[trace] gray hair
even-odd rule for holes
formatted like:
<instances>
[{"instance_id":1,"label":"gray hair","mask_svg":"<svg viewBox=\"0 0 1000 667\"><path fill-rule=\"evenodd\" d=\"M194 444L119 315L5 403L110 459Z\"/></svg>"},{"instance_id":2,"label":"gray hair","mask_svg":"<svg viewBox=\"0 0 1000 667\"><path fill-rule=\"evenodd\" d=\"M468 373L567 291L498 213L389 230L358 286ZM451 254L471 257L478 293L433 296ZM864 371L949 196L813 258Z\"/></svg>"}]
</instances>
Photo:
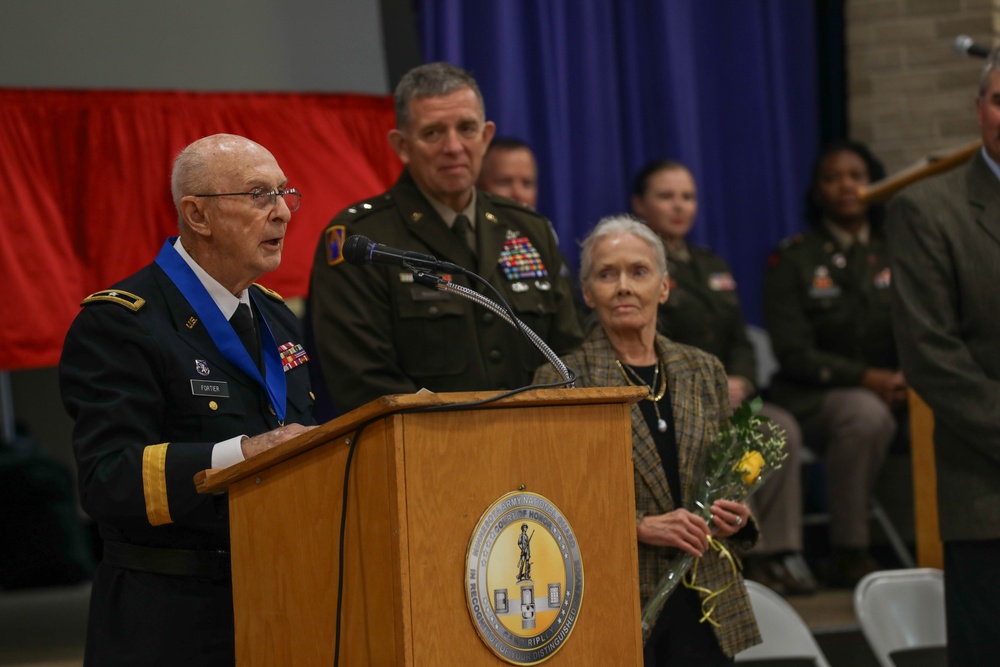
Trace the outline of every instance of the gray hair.
<instances>
[{"instance_id":1,"label":"gray hair","mask_svg":"<svg viewBox=\"0 0 1000 667\"><path fill-rule=\"evenodd\" d=\"M657 266L662 275L667 275L666 251L661 238L645 224L633 216L624 214L602 218L588 235L581 243L580 282L585 286L589 281L592 268L593 249L597 242L606 237L618 235L632 235L646 242L650 247L656 259Z\"/></svg>"},{"instance_id":2,"label":"gray hair","mask_svg":"<svg viewBox=\"0 0 1000 667\"><path fill-rule=\"evenodd\" d=\"M988 89L992 72L1000 70L1000 47L992 49L987 57L986 62L980 76L978 94L979 99L983 97Z\"/></svg>"},{"instance_id":3,"label":"gray hair","mask_svg":"<svg viewBox=\"0 0 1000 667\"><path fill-rule=\"evenodd\" d=\"M446 96L464 88L470 88L476 95L484 118L485 118L485 107L482 94L476 81L470 73L463 69L446 62L434 62L413 68L404 75L398 84L394 92L396 124L397 130L406 130L410 121L410 101L415 98Z\"/></svg>"},{"instance_id":4,"label":"gray hair","mask_svg":"<svg viewBox=\"0 0 1000 667\"><path fill-rule=\"evenodd\" d=\"M191 143L179 153L174 162L171 179L171 192L174 204L180 215L180 201L185 195L210 192L214 191L214 183L207 154L201 147Z\"/></svg>"}]
</instances>

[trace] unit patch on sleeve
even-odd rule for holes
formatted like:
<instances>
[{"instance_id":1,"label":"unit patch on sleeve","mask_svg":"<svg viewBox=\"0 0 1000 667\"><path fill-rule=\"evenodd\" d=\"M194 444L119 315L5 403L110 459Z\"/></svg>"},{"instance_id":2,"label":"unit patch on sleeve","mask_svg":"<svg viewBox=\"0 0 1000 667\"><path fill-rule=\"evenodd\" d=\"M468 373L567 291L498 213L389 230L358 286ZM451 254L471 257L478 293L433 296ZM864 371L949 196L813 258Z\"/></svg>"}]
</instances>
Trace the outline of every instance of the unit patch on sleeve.
<instances>
[{"instance_id":1,"label":"unit patch on sleeve","mask_svg":"<svg viewBox=\"0 0 1000 667\"><path fill-rule=\"evenodd\" d=\"M527 237L521 236L513 238L509 238L505 241L498 261L508 281L516 281L534 278L544 278L549 275L539 253Z\"/></svg>"},{"instance_id":2,"label":"unit patch on sleeve","mask_svg":"<svg viewBox=\"0 0 1000 667\"><path fill-rule=\"evenodd\" d=\"M343 261L342 249L346 231L345 225L335 225L327 228L325 240L327 248L328 260L328 265L333 266Z\"/></svg>"}]
</instances>

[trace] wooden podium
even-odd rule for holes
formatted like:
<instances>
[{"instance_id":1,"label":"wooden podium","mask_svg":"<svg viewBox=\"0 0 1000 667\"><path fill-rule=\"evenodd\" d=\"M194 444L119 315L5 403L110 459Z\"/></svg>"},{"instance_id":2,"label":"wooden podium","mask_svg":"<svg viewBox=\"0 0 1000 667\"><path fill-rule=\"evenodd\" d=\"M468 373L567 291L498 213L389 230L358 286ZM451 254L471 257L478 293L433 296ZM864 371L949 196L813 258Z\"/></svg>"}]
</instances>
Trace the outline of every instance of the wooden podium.
<instances>
[{"instance_id":1,"label":"wooden podium","mask_svg":"<svg viewBox=\"0 0 1000 667\"><path fill-rule=\"evenodd\" d=\"M366 425L357 440L348 485L341 630L340 665L356 666L505 665L479 636L468 611L465 588L467 549L479 518L501 495L521 489L542 495L561 510L577 538L584 571L584 589L579 613L571 634L548 662L552 666L642 665L642 654L629 405L644 395L644 387L535 390L473 408L458 405L494 396L494 392L386 396L234 467L200 473L196 480L200 493L229 493L237 665L334 665L338 587L338 545L344 494L344 477L351 441L360 426ZM434 405L443 411L418 412Z\"/></svg>"}]
</instances>

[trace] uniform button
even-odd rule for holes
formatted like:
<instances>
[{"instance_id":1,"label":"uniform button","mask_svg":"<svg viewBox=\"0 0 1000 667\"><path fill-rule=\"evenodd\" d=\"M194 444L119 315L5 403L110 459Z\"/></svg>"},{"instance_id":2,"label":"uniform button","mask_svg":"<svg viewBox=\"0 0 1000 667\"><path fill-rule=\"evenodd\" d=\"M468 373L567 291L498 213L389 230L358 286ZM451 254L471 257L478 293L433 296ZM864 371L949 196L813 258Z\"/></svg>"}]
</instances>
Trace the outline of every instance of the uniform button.
<instances>
[{"instance_id":1,"label":"uniform button","mask_svg":"<svg viewBox=\"0 0 1000 667\"><path fill-rule=\"evenodd\" d=\"M492 324L495 319L494 313L488 311L483 314L482 320L484 324Z\"/></svg>"},{"instance_id":2,"label":"uniform button","mask_svg":"<svg viewBox=\"0 0 1000 667\"><path fill-rule=\"evenodd\" d=\"M503 354L500 349L495 348L489 352L488 356L490 361L496 363L500 362L503 358Z\"/></svg>"},{"instance_id":3,"label":"uniform button","mask_svg":"<svg viewBox=\"0 0 1000 667\"><path fill-rule=\"evenodd\" d=\"M430 306L428 309L428 313L432 315L436 315L439 311L439 308L436 306Z\"/></svg>"},{"instance_id":4,"label":"uniform button","mask_svg":"<svg viewBox=\"0 0 1000 667\"><path fill-rule=\"evenodd\" d=\"M211 401L207 404L211 411L215 411L218 409L218 405L216 401Z\"/></svg>"},{"instance_id":5,"label":"uniform button","mask_svg":"<svg viewBox=\"0 0 1000 667\"><path fill-rule=\"evenodd\" d=\"M272 415L276 415L276 413L272 405L269 404L268 408L269 410Z\"/></svg>"}]
</instances>

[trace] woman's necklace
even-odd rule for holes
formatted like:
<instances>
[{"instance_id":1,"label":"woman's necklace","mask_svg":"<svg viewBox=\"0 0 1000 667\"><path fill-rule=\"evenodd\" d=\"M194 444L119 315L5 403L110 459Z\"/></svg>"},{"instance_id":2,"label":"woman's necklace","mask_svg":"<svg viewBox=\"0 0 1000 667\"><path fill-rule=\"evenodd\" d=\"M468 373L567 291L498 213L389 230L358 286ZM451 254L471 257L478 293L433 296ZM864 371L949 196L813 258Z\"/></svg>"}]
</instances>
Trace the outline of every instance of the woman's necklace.
<instances>
[{"instance_id":1,"label":"woman's necklace","mask_svg":"<svg viewBox=\"0 0 1000 667\"><path fill-rule=\"evenodd\" d=\"M626 382L631 386L647 386L649 392L645 400L649 400L653 403L654 411L657 421L657 429L661 432L666 432L668 428L667 422L660 415L658 407L658 403L665 395L667 387L667 382L665 369L661 372L663 365L662 361L658 360L654 372L653 384L649 385L629 366L623 365L621 361L616 358L616 363ZM638 384L632 380L633 376L638 382ZM659 390L655 389L659 383ZM662 375L662 382L660 379Z\"/></svg>"}]
</instances>

